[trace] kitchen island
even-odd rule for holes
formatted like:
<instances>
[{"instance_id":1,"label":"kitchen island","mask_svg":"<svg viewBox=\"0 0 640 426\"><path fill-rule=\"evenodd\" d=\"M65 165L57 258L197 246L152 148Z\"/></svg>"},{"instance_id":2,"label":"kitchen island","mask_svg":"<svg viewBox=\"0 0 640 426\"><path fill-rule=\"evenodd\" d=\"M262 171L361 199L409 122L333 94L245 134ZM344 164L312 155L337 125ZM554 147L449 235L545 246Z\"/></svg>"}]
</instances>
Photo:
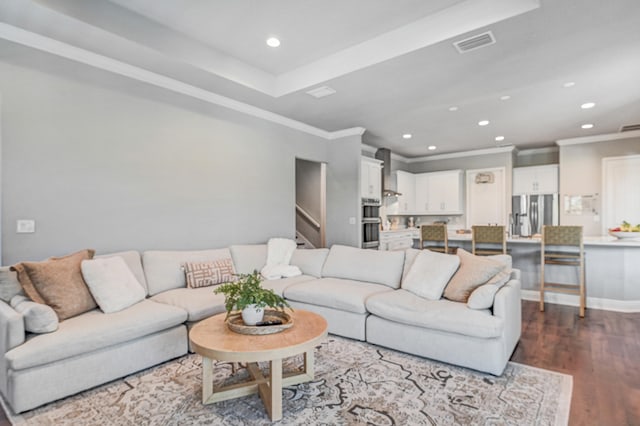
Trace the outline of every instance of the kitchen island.
<instances>
[{"instance_id":1,"label":"kitchen island","mask_svg":"<svg viewBox=\"0 0 640 426\"><path fill-rule=\"evenodd\" d=\"M640 239L619 239L609 236L584 236L585 251L587 307L628 312L640 312ZM513 259L513 267L521 270L521 276L523 300L539 300L540 266L541 243L539 238L509 237L507 241L507 248ZM577 283L577 268L560 267L556 265L546 265L547 281L556 282ZM578 306L578 296L558 293L546 293L545 297L548 302ZM471 252L471 234L460 234L449 232L449 245L463 248ZM414 241L414 247L418 246L420 236L418 228L408 228L386 232L388 237L393 235L406 237L408 232Z\"/></svg>"}]
</instances>

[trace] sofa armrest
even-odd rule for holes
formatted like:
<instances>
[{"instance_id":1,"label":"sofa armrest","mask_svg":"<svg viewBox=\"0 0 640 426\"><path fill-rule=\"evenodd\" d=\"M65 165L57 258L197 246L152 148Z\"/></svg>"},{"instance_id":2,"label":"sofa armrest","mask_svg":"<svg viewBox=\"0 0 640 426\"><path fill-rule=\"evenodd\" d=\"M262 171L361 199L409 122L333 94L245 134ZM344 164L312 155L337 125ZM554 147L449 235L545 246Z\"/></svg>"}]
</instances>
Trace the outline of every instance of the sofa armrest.
<instances>
[{"instance_id":1,"label":"sofa armrest","mask_svg":"<svg viewBox=\"0 0 640 426\"><path fill-rule=\"evenodd\" d=\"M522 319L521 284L519 280L512 279L496 293L494 301L493 314L498 317L503 318L504 322L505 354L508 359L513 351L521 335Z\"/></svg>"},{"instance_id":2,"label":"sofa armrest","mask_svg":"<svg viewBox=\"0 0 640 426\"><path fill-rule=\"evenodd\" d=\"M5 302L0 300L0 349L3 354L15 347L21 344L25 341L25 332L23 316L17 312Z\"/></svg>"}]
</instances>

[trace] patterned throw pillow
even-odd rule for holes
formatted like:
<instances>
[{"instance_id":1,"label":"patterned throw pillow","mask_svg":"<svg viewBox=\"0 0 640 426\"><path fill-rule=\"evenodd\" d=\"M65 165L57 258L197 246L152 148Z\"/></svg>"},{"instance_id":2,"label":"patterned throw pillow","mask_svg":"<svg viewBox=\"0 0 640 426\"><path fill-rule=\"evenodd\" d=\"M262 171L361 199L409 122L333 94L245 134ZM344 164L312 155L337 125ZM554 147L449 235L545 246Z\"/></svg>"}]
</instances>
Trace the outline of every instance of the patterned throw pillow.
<instances>
[{"instance_id":1,"label":"patterned throw pillow","mask_svg":"<svg viewBox=\"0 0 640 426\"><path fill-rule=\"evenodd\" d=\"M183 265L185 273L186 282L188 288L197 288L210 286L230 282L234 280L235 274L233 263L231 258L225 258L206 262L187 262Z\"/></svg>"}]
</instances>

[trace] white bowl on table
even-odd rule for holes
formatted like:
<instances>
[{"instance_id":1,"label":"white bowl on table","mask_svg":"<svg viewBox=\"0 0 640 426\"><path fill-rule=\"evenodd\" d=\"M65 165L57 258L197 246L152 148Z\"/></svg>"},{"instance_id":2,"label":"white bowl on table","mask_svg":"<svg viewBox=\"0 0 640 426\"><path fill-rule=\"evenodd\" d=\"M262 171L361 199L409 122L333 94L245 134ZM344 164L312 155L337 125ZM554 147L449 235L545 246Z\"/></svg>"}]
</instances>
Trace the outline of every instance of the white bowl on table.
<instances>
[{"instance_id":1,"label":"white bowl on table","mask_svg":"<svg viewBox=\"0 0 640 426\"><path fill-rule=\"evenodd\" d=\"M614 231L609 231L609 234L617 238L622 239L627 239L640 238L640 232L634 232Z\"/></svg>"}]
</instances>

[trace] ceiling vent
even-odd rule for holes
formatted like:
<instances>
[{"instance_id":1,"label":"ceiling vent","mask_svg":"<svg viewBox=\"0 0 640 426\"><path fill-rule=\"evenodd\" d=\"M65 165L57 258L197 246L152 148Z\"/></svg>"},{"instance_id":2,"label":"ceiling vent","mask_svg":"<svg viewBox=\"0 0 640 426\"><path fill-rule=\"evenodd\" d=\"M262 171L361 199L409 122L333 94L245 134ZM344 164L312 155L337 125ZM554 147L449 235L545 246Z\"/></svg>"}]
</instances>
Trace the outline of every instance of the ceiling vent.
<instances>
[{"instance_id":1,"label":"ceiling vent","mask_svg":"<svg viewBox=\"0 0 640 426\"><path fill-rule=\"evenodd\" d=\"M619 132L626 132L631 131L640 130L640 124L635 124L631 125L627 125L621 126Z\"/></svg>"},{"instance_id":2,"label":"ceiling vent","mask_svg":"<svg viewBox=\"0 0 640 426\"><path fill-rule=\"evenodd\" d=\"M333 89L327 86L323 86L316 88L306 92L308 94L316 98L322 98L336 93L337 92Z\"/></svg>"},{"instance_id":3,"label":"ceiling vent","mask_svg":"<svg viewBox=\"0 0 640 426\"><path fill-rule=\"evenodd\" d=\"M465 53L474 50L496 43L496 41L491 31L487 31L487 32L470 37L453 43L453 44L459 53Z\"/></svg>"}]
</instances>

